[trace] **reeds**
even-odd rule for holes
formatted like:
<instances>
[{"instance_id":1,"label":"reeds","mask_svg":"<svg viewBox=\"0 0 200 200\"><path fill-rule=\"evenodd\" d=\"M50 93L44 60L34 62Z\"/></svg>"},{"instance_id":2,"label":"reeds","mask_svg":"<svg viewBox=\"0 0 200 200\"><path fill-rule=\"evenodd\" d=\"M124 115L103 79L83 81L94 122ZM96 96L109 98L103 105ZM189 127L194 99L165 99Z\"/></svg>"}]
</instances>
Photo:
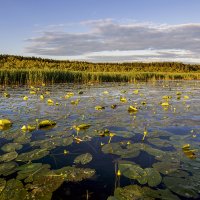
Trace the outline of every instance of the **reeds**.
<instances>
[{"instance_id":1,"label":"reeds","mask_svg":"<svg viewBox=\"0 0 200 200\"><path fill-rule=\"evenodd\" d=\"M0 85L9 85L13 84L18 85L23 84L32 84L30 85L45 83L49 84L58 83L77 83L100 82L129 82L142 81L165 80L200 80L200 73L182 73L150 72L95 72L77 71L73 71L57 69L38 69L40 70L35 69L31 70L25 69L10 69L12 70L4 69L0 69Z\"/></svg>"}]
</instances>

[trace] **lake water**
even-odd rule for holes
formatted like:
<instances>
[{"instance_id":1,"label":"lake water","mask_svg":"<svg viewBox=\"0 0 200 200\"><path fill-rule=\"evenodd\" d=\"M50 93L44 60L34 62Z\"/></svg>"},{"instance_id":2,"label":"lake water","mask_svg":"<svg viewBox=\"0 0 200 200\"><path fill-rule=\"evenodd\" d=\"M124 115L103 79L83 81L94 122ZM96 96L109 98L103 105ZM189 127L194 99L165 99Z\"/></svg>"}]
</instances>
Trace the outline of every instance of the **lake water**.
<instances>
[{"instance_id":1,"label":"lake water","mask_svg":"<svg viewBox=\"0 0 200 200\"><path fill-rule=\"evenodd\" d=\"M1 127L0 134L0 199L38 199L46 200L51 199L55 200L74 199L115 200L130 199L200 199L200 104L200 81L158 81L150 83L137 83L133 84L121 83L87 84L82 85L64 84L58 84L47 86L30 87L26 86L21 87L17 86L1 88L0 107L0 119L8 119L12 122L12 126L6 127ZM40 127L40 123L44 120L56 121L56 125ZM24 126L32 125L33 130L20 128Z\"/></svg>"}]
</instances>

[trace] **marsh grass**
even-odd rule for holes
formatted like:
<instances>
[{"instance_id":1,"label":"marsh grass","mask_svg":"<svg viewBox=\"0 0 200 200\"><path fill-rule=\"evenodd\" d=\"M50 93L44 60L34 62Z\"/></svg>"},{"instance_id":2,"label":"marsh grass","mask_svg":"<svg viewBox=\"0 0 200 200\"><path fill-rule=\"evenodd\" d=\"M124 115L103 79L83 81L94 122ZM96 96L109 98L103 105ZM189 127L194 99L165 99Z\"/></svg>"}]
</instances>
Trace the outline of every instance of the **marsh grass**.
<instances>
[{"instance_id":1,"label":"marsh grass","mask_svg":"<svg viewBox=\"0 0 200 200\"><path fill-rule=\"evenodd\" d=\"M45 83L49 84L58 83L78 83L101 82L128 82L143 81L166 80L200 80L200 73L175 73L169 72L171 73L161 72L93 72L77 71L73 71L57 69L45 69L39 70L35 69L31 70L25 69L14 69L10 70L6 69L0 69L0 85L9 85L14 84L18 85L23 84L33 84L31 85Z\"/></svg>"}]
</instances>

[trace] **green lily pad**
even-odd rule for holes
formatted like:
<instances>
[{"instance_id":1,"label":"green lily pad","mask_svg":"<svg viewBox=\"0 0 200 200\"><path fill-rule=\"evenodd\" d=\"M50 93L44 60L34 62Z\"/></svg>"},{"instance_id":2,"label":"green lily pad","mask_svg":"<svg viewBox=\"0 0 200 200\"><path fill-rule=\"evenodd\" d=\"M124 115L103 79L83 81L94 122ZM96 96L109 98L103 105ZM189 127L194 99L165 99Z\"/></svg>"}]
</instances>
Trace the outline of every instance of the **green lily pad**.
<instances>
[{"instance_id":1,"label":"green lily pad","mask_svg":"<svg viewBox=\"0 0 200 200\"><path fill-rule=\"evenodd\" d=\"M20 150L23 146L21 144L17 143L8 143L4 145L1 147L1 151L2 150L5 152L11 152L16 150Z\"/></svg>"},{"instance_id":2,"label":"green lily pad","mask_svg":"<svg viewBox=\"0 0 200 200\"><path fill-rule=\"evenodd\" d=\"M179 169L180 165L180 163L176 162L171 162L165 161L167 162L162 161L164 162L158 162L153 164L153 168L160 172L161 173L166 175L172 173L173 173Z\"/></svg>"},{"instance_id":3,"label":"green lily pad","mask_svg":"<svg viewBox=\"0 0 200 200\"><path fill-rule=\"evenodd\" d=\"M25 144L30 143L31 139L30 139L32 135L31 133L27 133L29 134L24 134L19 136L14 139L14 143L16 143Z\"/></svg>"},{"instance_id":4,"label":"green lily pad","mask_svg":"<svg viewBox=\"0 0 200 200\"><path fill-rule=\"evenodd\" d=\"M187 181L187 179L174 177L164 177L163 182L166 186L169 189L173 192L181 196L183 196L187 198L197 198L198 196L197 190L196 192L193 186L190 181Z\"/></svg>"},{"instance_id":5,"label":"green lily pad","mask_svg":"<svg viewBox=\"0 0 200 200\"><path fill-rule=\"evenodd\" d=\"M18 153L16 151L12 151L14 152L11 152L4 154L0 156L0 162L8 162L14 160L16 157L17 159Z\"/></svg>"},{"instance_id":6,"label":"green lily pad","mask_svg":"<svg viewBox=\"0 0 200 200\"><path fill-rule=\"evenodd\" d=\"M18 174L17 178L24 179L24 182L27 183L32 183L32 182L37 180L41 178L42 176L46 176L47 175L51 172L50 167L50 165L48 164L43 164L42 166L29 173L25 171L22 171L18 172Z\"/></svg>"},{"instance_id":7,"label":"green lily pad","mask_svg":"<svg viewBox=\"0 0 200 200\"><path fill-rule=\"evenodd\" d=\"M0 164L0 175L2 175L6 176L11 174L15 172L16 172L16 170L17 166L18 166L16 162L11 161L11 162L4 163Z\"/></svg>"},{"instance_id":8,"label":"green lily pad","mask_svg":"<svg viewBox=\"0 0 200 200\"><path fill-rule=\"evenodd\" d=\"M143 188L137 185L128 185L130 186L126 186L122 188L117 188L114 193L114 197L115 196L117 200L134 200L132 199L141 200L139 199L146 200L153 200L156 198L152 198L148 196L148 193L144 193Z\"/></svg>"},{"instance_id":9,"label":"green lily pad","mask_svg":"<svg viewBox=\"0 0 200 200\"><path fill-rule=\"evenodd\" d=\"M14 179L9 179L11 180L8 180L4 189L0 194L0 199L3 200L25 200L27 195L27 191L26 190L23 186L22 182L18 180Z\"/></svg>"},{"instance_id":10,"label":"green lily pad","mask_svg":"<svg viewBox=\"0 0 200 200\"><path fill-rule=\"evenodd\" d=\"M17 161L21 161L25 162L28 161L37 160L44 157L49 154L49 153L50 152L45 149L37 149L27 152L19 154L16 160Z\"/></svg>"},{"instance_id":11,"label":"green lily pad","mask_svg":"<svg viewBox=\"0 0 200 200\"><path fill-rule=\"evenodd\" d=\"M64 167L60 169L56 170L54 170L54 173L59 176L66 181L70 181L75 182L82 181L84 179L90 178L95 174L95 170L94 169L84 168L79 168L73 167L67 166L69 167Z\"/></svg>"},{"instance_id":12,"label":"green lily pad","mask_svg":"<svg viewBox=\"0 0 200 200\"><path fill-rule=\"evenodd\" d=\"M162 180L162 178L159 172L156 170L152 168L146 168L145 170L147 174L148 179L147 180L148 184L150 187L154 187L160 184Z\"/></svg>"},{"instance_id":13,"label":"green lily pad","mask_svg":"<svg viewBox=\"0 0 200 200\"><path fill-rule=\"evenodd\" d=\"M51 200L53 192L60 187L64 180L59 177L60 176L54 176L57 175L52 172L47 173L49 174L42 175L37 179L32 182L31 184L28 184L25 186L26 188L29 192L27 196L27 199L31 199L46 200Z\"/></svg>"},{"instance_id":14,"label":"green lily pad","mask_svg":"<svg viewBox=\"0 0 200 200\"><path fill-rule=\"evenodd\" d=\"M122 142L118 143L113 143L105 144L102 148L103 153L108 153L116 155L121 156L121 158L128 158L137 157L140 153L140 152L139 148L134 145L130 144L127 144L127 142Z\"/></svg>"},{"instance_id":15,"label":"green lily pad","mask_svg":"<svg viewBox=\"0 0 200 200\"><path fill-rule=\"evenodd\" d=\"M79 164L79 163L83 165L84 165L92 161L92 155L90 153L86 153L81 155L80 155L75 158L74 163Z\"/></svg>"},{"instance_id":16,"label":"green lily pad","mask_svg":"<svg viewBox=\"0 0 200 200\"><path fill-rule=\"evenodd\" d=\"M39 171L42 166L42 163L30 163L28 164L22 165L18 167L17 168L18 173L17 178L19 180L20 180L24 179L37 171Z\"/></svg>"},{"instance_id":17,"label":"green lily pad","mask_svg":"<svg viewBox=\"0 0 200 200\"><path fill-rule=\"evenodd\" d=\"M140 184L144 184L148 183L148 184L150 187L154 187L160 184L162 180L162 178L159 173L159 172L152 168L148 168L144 169L142 168L138 165L132 162L122 161L120 161L119 164L119 169L123 175L131 179L136 179Z\"/></svg>"},{"instance_id":18,"label":"green lily pad","mask_svg":"<svg viewBox=\"0 0 200 200\"><path fill-rule=\"evenodd\" d=\"M164 140L159 138L149 138L148 141L149 142L154 145L160 147L171 147L172 146L168 140Z\"/></svg>"},{"instance_id":19,"label":"green lily pad","mask_svg":"<svg viewBox=\"0 0 200 200\"><path fill-rule=\"evenodd\" d=\"M38 140L31 142L31 146L37 146L41 148L41 149L45 149L50 150L54 149L59 146L67 146L72 144L73 142L73 137L69 136L71 137L61 138L63 137L54 137L43 140Z\"/></svg>"},{"instance_id":20,"label":"green lily pad","mask_svg":"<svg viewBox=\"0 0 200 200\"><path fill-rule=\"evenodd\" d=\"M159 189L155 190L148 187L141 187L137 185L129 185L122 188L116 188L114 192L114 196L110 196L107 200L156 200L158 199L167 200L171 199L176 200L180 200L177 196L170 192L171 191L167 189L163 190Z\"/></svg>"},{"instance_id":21,"label":"green lily pad","mask_svg":"<svg viewBox=\"0 0 200 200\"><path fill-rule=\"evenodd\" d=\"M6 180L2 178L0 178L0 193L3 191L6 185Z\"/></svg>"}]
</instances>

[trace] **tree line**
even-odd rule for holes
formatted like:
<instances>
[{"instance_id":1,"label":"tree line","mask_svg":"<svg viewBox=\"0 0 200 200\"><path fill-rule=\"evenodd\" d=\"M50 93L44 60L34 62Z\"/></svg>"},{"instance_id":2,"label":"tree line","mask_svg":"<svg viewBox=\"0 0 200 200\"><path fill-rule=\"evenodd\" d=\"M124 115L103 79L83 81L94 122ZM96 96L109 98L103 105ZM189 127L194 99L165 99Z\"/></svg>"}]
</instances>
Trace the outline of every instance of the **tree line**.
<instances>
[{"instance_id":1,"label":"tree line","mask_svg":"<svg viewBox=\"0 0 200 200\"><path fill-rule=\"evenodd\" d=\"M200 64L187 64L179 62L151 62L147 63L141 62L135 62L113 63L96 63L81 61L58 60L40 58L38 57L29 57L10 55L0 55L0 69L4 69L8 70L13 69L27 69L31 70L40 69L47 69L71 71L97 72L166 72L179 73L200 72Z\"/></svg>"}]
</instances>

